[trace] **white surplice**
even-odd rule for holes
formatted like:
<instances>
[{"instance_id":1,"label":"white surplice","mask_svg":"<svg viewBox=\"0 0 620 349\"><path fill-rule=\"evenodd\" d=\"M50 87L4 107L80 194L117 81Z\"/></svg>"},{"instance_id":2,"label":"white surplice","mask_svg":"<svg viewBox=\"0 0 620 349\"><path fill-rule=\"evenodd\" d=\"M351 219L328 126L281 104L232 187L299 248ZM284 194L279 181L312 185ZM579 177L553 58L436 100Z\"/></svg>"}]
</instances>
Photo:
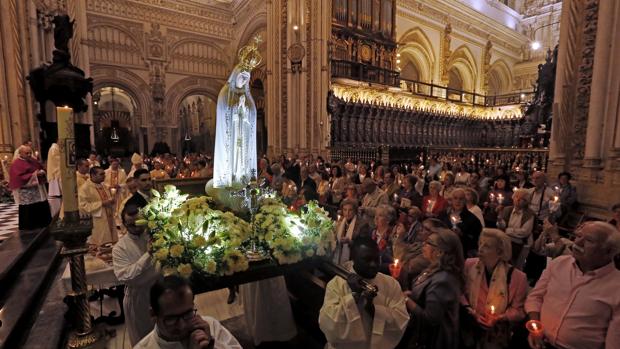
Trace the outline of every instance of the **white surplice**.
<instances>
[{"instance_id":1,"label":"white surplice","mask_svg":"<svg viewBox=\"0 0 620 349\"><path fill-rule=\"evenodd\" d=\"M123 307L126 320L125 322L130 342L132 346L137 343L153 329L154 323L150 315L149 291L151 287L158 277L151 258L147 251L148 234L144 233L139 236L128 233L122 237L114 247L112 251L114 273L118 280L125 284Z\"/></svg>"},{"instance_id":2,"label":"white surplice","mask_svg":"<svg viewBox=\"0 0 620 349\"><path fill-rule=\"evenodd\" d=\"M108 199L112 198L110 191L102 184L94 184L91 180L87 180L78 190L79 213L91 216L93 223L92 233L89 242L96 245L102 245L106 243L113 243L117 241L118 237L116 229L116 224L114 220L115 211L113 206L108 208L102 205L103 202L99 190L105 193ZM107 214L110 209L110 215Z\"/></svg>"},{"instance_id":3,"label":"white surplice","mask_svg":"<svg viewBox=\"0 0 620 349\"><path fill-rule=\"evenodd\" d=\"M296 336L297 332L294 320L284 277L280 276L274 278L266 279L255 282L243 284L239 286L239 294L244 310L244 315L248 331L252 337L256 346L262 342L275 341L287 341Z\"/></svg>"},{"instance_id":4,"label":"white surplice","mask_svg":"<svg viewBox=\"0 0 620 349\"><path fill-rule=\"evenodd\" d=\"M409 318L405 302L405 298L398 282L394 279L382 273L378 273L375 278L367 281L377 286L379 291L373 302L375 310L374 318L370 318L370 315L359 307L346 280L338 276L334 277L327 285L324 302L319 315L319 325L328 342L325 348L332 349L392 349L398 344L406 329ZM348 263L347 268L351 270L352 263Z\"/></svg>"},{"instance_id":5,"label":"white surplice","mask_svg":"<svg viewBox=\"0 0 620 349\"><path fill-rule=\"evenodd\" d=\"M235 337L214 318L207 316L201 316L208 323L214 342L213 349L243 349ZM159 336L157 326L137 344L132 349L187 349L187 347L181 342L176 341L172 342L167 341Z\"/></svg>"}]
</instances>

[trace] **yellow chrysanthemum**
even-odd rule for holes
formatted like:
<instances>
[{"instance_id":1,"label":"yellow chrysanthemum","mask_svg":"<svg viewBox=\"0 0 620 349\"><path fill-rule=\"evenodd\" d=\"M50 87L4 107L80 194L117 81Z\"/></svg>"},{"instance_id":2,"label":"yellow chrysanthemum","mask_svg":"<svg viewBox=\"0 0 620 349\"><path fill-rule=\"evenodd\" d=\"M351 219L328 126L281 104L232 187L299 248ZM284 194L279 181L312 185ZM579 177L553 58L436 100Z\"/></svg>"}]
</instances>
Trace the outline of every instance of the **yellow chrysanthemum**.
<instances>
[{"instance_id":1,"label":"yellow chrysanthemum","mask_svg":"<svg viewBox=\"0 0 620 349\"><path fill-rule=\"evenodd\" d=\"M164 276L175 275L177 274L177 269L176 269L172 267L164 267L162 271L162 273Z\"/></svg>"},{"instance_id":2,"label":"yellow chrysanthemum","mask_svg":"<svg viewBox=\"0 0 620 349\"><path fill-rule=\"evenodd\" d=\"M206 245L207 243L206 239L202 236L198 235L199 236L195 236L192 240L192 243L197 247L202 247Z\"/></svg>"},{"instance_id":3,"label":"yellow chrysanthemum","mask_svg":"<svg viewBox=\"0 0 620 349\"><path fill-rule=\"evenodd\" d=\"M179 245L177 244L170 247L170 256L173 257L180 257L183 253L185 249L182 245Z\"/></svg>"},{"instance_id":4,"label":"yellow chrysanthemum","mask_svg":"<svg viewBox=\"0 0 620 349\"><path fill-rule=\"evenodd\" d=\"M178 266L177 270L181 277L188 278L190 275L191 277L192 270L192 266L189 264L183 263Z\"/></svg>"},{"instance_id":5,"label":"yellow chrysanthemum","mask_svg":"<svg viewBox=\"0 0 620 349\"><path fill-rule=\"evenodd\" d=\"M214 260L210 260L206 265L205 267L205 271L210 274L214 274L216 271L217 265Z\"/></svg>"},{"instance_id":6,"label":"yellow chrysanthemum","mask_svg":"<svg viewBox=\"0 0 620 349\"><path fill-rule=\"evenodd\" d=\"M169 252L167 248L162 248L158 250L154 253L154 256L157 261L158 260L163 261L167 259Z\"/></svg>"},{"instance_id":7,"label":"yellow chrysanthemum","mask_svg":"<svg viewBox=\"0 0 620 349\"><path fill-rule=\"evenodd\" d=\"M155 229L157 227L156 222L152 221L149 221L147 225L149 229Z\"/></svg>"}]
</instances>

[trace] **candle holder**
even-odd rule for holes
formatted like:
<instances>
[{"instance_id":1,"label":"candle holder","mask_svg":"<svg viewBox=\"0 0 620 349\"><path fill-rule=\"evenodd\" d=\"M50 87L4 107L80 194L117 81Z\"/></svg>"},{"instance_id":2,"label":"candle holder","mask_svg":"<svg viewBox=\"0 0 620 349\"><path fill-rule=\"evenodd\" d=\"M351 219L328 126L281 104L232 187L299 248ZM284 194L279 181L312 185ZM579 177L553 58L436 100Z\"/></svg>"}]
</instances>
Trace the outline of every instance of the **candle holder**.
<instances>
[{"instance_id":1,"label":"candle holder","mask_svg":"<svg viewBox=\"0 0 620 349\"><path fill-rule=\"evenodd\" d=\"M389 269L390 273L393 278L398 279L398 278L400 275L402 268L401 264L397 263L400 261L397 259L395 259L394 263L393 263L389 265Z\"/></svg>"},{"instance_id":2,"label":"candle holder","mask_svg":"<svg viewBox=\"0 0 620 349\"><path fill-rule=\"evenodd\" d=\"M541 322L537 320L529 320L525 325L526 328L530 334L531 335L536 338L542 338L543 336L543 326Z\"/></svg>"}]
</instances>

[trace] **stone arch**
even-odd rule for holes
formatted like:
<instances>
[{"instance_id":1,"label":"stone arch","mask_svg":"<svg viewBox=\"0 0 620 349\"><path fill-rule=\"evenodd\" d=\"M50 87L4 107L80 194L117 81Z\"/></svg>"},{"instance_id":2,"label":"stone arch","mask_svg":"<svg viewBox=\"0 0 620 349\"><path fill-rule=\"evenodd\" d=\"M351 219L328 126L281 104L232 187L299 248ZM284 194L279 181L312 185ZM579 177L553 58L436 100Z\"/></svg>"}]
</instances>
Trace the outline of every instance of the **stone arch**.
<instances>
[{"instance_id":1,"label":"stone arch","mask_svg":"<svg viewBox=\"0 0 620 349\"><path fill-rule=\"evenodd\" d=\"M267 15L266 11L261 11L253 16L253 17L248 23L239 38L238 45L234 53L236 57L236 55L242 47L248 43L254 36L254 35L262 30L267 30ZM260 46L265 45L267 38L263 37L263 42Z\"/></svg>"},{"instance_id":2,"label":"stone arch","mask_svg":"<svg viewBox=\"0 0 620 349\"><path fill-rule=\"evenodd\" d=\"M425 82L430 82L432 78L436 60L432 44L425 33L418 26L408 31L401 36L399 50L401 60L410 62L416 67L419 74L419 80ZM405 64L401 62L401 67L405 66Z\"/></svg>"},{"instance_id":3,"label":"stone arch","mask_svg":"<svg viewBox=\"0 0 620 349\"><path fill-rule=\"evenodd\" d=\"M451 69L456 71L462 82L463 90L468 91L474 91L476 86L477 76L476 61L470 49L466 45L462 45L455 49L450 57L446 70L450 73Z\"/></svg>"},{"instance_id":4,"label":"stone arch","mask_svg":"<svg viewBox=\"0 0 620 349\"><path fill-rule=\"evenodd\" d=\"M512 75L508 65L503 59L498 59L491 65L488 72L487 71L489 84L487 94L497 95L504 94L511 92L512 88Z\"/></svg>"},{"instance_id":5,"label":"stone arch","mask_svg":"<svg viewBox=\"0 0 620 349\"><path fill-rule=\"evenodd\" d=\"M93 92L108 86L121 88L129 94L136 103L135 119L136 123L134 126L139 127L146 127L148 123L146 119L150 97L150 87L141 77L127 69L106 66L106 67L95 65L91 67L91 75L94 81Z\"/></svg>"},{"instance_id":6,"label":"stone arch","mask_svg":"<svg viewBox=\"0 0 620 349\"><path fill-rule=\"evenodd\" d=\"M126 28L115 23L105 21L95 23L89 26L87 32L88 50L90 59L94 61L102 61L111 62L122 65L142 65L144 62L144 48L141 40L136 34ZM111 45L116 47L120 54L112 55L107 54L109 49L104 48Z\"/></svg>"},{"instance_id":7,"label":"stone arch","mask_svg":"<svg viewBox=\"0 0 620 349\"><path fill-rule=\"evenodd\" d=\"M150 95L150 87L140 76L127 69L118 67L91 65L91 76L94 80L93 91L97 91L105 87L116 87L125 91L133 100L136 104L132 121L132 132L135 140L139 145L141 152L148 150L148 145L143 142L142 135L143 129L147 127L149 122L147 115L149 115Z\"/></svg>"},{"instance_id":8,"label":"stone arch","mask_svg":"<svg viewBox=\"0 0 620 349\"><path fill-rule=\"evenodd\" d=\"M217 101L219 92L225 81L218 81L210 79L195 77L187 77L187 78L180 80L169 88L164 110L166 114L171 116L175 115L184 99L188 96L196 94L199 94L207 96L211 98L215 101Z\"/></svg>"}]
</instances>

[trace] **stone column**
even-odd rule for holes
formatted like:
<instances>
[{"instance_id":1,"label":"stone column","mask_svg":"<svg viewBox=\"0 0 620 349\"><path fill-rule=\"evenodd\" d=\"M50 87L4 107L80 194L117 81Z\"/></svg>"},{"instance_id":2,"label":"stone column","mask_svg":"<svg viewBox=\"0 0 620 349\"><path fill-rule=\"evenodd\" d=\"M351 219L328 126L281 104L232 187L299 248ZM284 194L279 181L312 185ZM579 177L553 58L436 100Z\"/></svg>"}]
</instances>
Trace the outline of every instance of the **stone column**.
<instances>
[{"instance_id":1,"label":"stone column","mask_svg":"<svg viewBox=\"0 0 620 349\"><path fill-rule=\"evenodd\" d=\"M596 168L601 166L601 156L602 142L604 141L603 130L606 105L606 100L608 96L609 70L609 66L611 58L611 45L612 41L616 35L609 29L613 27L614 17L614 13L613 9L615 0L600 0L599 7L596 41L592 79L585 148L584 167L589 167Z\"/></svg>"}]
</instances>

